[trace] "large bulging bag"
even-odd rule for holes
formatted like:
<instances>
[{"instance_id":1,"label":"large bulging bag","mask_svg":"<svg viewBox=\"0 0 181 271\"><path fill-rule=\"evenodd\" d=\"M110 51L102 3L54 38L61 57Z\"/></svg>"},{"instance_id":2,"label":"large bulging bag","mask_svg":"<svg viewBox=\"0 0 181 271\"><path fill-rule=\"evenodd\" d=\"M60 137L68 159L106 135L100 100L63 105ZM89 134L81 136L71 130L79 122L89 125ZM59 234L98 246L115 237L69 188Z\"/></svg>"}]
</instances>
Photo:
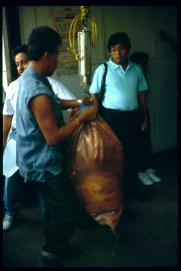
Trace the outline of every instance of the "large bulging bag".
<instances>
[{"instance_id":1,"label":"large bulging bag","mask_svg":"<svg viewBox=\"0 0 181 271\"><path fill-rule=\"evenodd\" d=\"M86 211L100 224L109 226L113 231L116 228L123 210L122 182L123 174L123 166L124 162L123 149L122 145L112 130L104 120L98 115L95 120L84 122L74 132L69 141L68 154L69 172L73 179L75 184L75 188L81 200Z\"/></svg>"}]
</instances>

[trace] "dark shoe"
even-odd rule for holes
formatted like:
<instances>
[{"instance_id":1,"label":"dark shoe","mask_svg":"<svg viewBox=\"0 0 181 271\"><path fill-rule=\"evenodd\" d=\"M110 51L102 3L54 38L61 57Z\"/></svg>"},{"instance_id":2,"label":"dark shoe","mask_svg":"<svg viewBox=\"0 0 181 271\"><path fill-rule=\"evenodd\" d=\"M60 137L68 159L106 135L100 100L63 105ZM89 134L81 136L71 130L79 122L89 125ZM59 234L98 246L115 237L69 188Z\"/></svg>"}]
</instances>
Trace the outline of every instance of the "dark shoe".
<instances>
[{"instance_id":1,"label":"dark shoe","mask_svg":"<svg viewBox=\"0 0 181 271\"><path fill-rule=\"evenodd\" d=\"M61 257L61 256L48 252L44 250L41 251L42 267L62 267L64 266L64 262L62 258Z\"/></svg>"}]
</instances>

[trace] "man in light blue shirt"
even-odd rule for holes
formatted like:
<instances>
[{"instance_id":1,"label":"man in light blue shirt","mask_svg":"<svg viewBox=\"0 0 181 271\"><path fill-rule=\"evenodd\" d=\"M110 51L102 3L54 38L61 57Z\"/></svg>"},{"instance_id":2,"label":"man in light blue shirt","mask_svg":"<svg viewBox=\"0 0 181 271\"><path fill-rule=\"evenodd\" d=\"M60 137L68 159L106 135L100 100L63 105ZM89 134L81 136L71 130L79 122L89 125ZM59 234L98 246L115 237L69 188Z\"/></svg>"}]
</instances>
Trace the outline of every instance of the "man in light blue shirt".
<instances>
[{"instance_id":1,"label":"man in light blue shirt","mask_svg":"<svg viewBox=\"0 0 181 271\"><path fill-rule=\"evenodd\" d=\"M5 99L3 107L3 150L4 148L3 157L3 174L5 177L4 193L3 198L4 207L3 230L6 231L12 229L18 217L19 210L22 204L27 197L27 192L30 190L26 186L23 179L19 173L19 169L16 163L16 109L17 99L18 95L21 76L25 70L28 66L29 62L28 55L28 48L26 44L21 45L13 49L12 54L13 58L15 62L18 74L20 75L15 81L11 82L5 91L6 93ZM78 104L86 102L87 97L77 100L75 96L59 81L49 76L47 78L51 86L53 91L57 97L61 100L61 104L65 106L68 101L73 102ZM37 193L41 210L44 211L44 206L43 201L39 193Z\"/></svg>"},{"instance_id":2,"label":"man in light blue shirt","mask_svg":"<svg viewBox=\"0 0 181 271\"><path fill-rule=\"evenodd\" d=\"M42 266L47 267L59 267L64 265L64 257L70 240L74 231L74 219L77 212L77 199L71 183L67 180L65 172L65 160L66 140L79 126L83 122L91 118L92 114L94 113L92 108L83 110L75 119L65 124L62 113L62 108L74 108L78 106L79 100L66 101L62 104L55 94L47 78L46 77L52 75L56 69L58 64L58 58L62 41L60 35L54 30L47 26L40 26L32 30L28 40L28 49L29 65L22 75L20 82L16 110L16 130L17 134L16 141L18 150L16 159L20 173L26 181L33 184L34 188L38 190L43 199L45 207L45 216L44 225L45 243L42 248L41 252Z\"/></svg>"},{"instance_id":3,"label":"man in light blue shirt","mask_svg":"<svg viewBox=\"0 0 181 271\"><path fill-rule=\"evenodd\" d=\"M14 224L15 221L18 215L19 210L25 197L25 185L22 178L19 173L18 168L16 164L16 106L20 80L21 76L24 71L28 66L29 61L28 56L28 49L27 45L23 44L23 45L18 46L12 51L12 55L16 65L17 71L20 76L14 81L10 83L6 90L6 95L3 108L3 146L4 150L3 155L3 174L6 178L5 179L4 196L3 194L4 207L3 230L10 230ZM62 102L66 100L74 100L77 98L60 82L51 77L46 77L51 85L53 90L57 97L61 99ZM42 211L44 208L41 199L40 204Z\"/></svg>"},{"instance_id":4,"label":"man in light blue shirt","mask_svg":"<svg viewBox=\"0 0 181 271\"><path fill-rule=\"evenodd\" d=\"M140 132L147 129L147 118L146 93L148 89L148 86L142 71L138 65L129 60L128 56L131 46L130 40L126 33L122 32L118 32L110 36L107 47L111 57L107 62L107 73L104 81L105 66L102 64L97 68L93 77L93 80L89 90L94 101L96 111L99 111L98 107L100 98L100 93L104 90L104 94L101 95L102 109L101 113L103 117L113 130L121 141L124 147L125 163L125 188L135 191L137 187L137 173L140 167L139 163L140 137Z\"/></svg>"}]
</instances>

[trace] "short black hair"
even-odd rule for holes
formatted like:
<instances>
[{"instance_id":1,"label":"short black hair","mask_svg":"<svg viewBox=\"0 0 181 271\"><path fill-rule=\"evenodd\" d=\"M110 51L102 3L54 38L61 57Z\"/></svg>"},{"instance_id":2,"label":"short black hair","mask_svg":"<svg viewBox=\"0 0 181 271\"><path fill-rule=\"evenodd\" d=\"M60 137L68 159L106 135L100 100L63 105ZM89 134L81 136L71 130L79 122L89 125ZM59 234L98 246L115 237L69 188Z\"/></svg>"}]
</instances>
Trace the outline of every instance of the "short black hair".
<instances>
[{"instance_id":1,"label":"short black hair","mask_svg":"<svg viewBox=\"0 0 181 271\"><path fill-rule=\"evenodd\" d=\"M130 40L128 36L125 32L119 32L112 34L109 39L108 42L107 47L109 52L111 51L111 47L120 43L121 43L126 46L127 49L129 50L131 48L131 44Z\"/></svg>"},{"instance_id":2,"label":"short black hair","mask_svg":"<svg viewBox=\"0 0 181 271\"><path fill-rule=\"evenodd\" d=\"M61 45L62 41L62 39L61 37L56 31L51 28L47 26L39 26L41 27L34 28L31 33L28 39L28 54L29 60L35 60L35 61L40 59L46 51L53 54L57 49L57 47Z\"/></svg>"},{"instance_id":3,"label":"short black hair","mask_svg":"<svg viewBox=\"0 0 181 271\"><path fill-rule=\"evenodd\" d=\"M24 53L28 55L28 46L25 44L21 45L20 45L16 47L12 50L12 56L15 60L16 55L20 53Z\"/></svg>"},{"instance_id":4,"label":"short black hair","mask_svg":"<svg viewBox=\"0 0 181 271\"><path fill-rule=\"evenodd\" d=\"M140 51L136 51L138 52L134 52L130 57L130 60L140 65L142 63L147 64L149 59L149 57L148 53Z\"/></svg>"}]
</instances>

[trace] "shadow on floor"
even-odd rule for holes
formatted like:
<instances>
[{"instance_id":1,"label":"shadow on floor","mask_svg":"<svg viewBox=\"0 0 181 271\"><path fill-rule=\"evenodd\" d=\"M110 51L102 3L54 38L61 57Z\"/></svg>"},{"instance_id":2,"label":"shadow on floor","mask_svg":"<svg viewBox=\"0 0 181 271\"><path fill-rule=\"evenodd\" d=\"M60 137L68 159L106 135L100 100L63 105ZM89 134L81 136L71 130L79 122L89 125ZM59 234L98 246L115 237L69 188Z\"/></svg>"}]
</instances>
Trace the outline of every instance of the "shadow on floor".
<instances>
[{"instance_id":1,"label":"shadow on floor","mask_svg":"<svg viewBox=\"0 0 181 271\"><path fill-rule=\"evenodd\" d=\"M147 195L147 199L143 201L131 197L127 199L125 209L119 225L117 233L120 237L118 238L107 228L82 219L72 239L69 253L65 260L65 267L161 267L176 267L178 264L178 259L177 234L178 230L177 219L177 158L173 153L171 157L162 156L154 159L155 167L159 176L162 178L162 182L153 184L152 186L144 188ZM39 254L44 238L42 229L43 225L43 218L40 211L35 203L31 204L33 205L22 208L19 219L15 227L11 231L3 233L3 259L4 267L40 267L40 259Z\"/></svg>"}]
</instances>

